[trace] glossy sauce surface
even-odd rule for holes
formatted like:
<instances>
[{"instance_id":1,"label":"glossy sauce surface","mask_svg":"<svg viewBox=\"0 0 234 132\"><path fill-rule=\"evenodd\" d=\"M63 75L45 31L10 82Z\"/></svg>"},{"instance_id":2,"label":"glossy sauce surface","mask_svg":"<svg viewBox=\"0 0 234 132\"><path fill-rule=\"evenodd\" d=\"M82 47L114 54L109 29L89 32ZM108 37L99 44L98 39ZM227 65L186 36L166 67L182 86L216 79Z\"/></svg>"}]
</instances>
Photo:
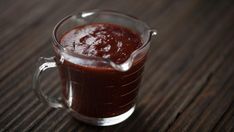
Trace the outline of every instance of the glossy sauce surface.
<instances>
[{"instance_id":1,"label":"glossy sauce surface","mask_svg":"<svg viewBox=\"0 0 234 132\"><path fill-rule=\"evenodd\" d=\"M143 70L144 69L145 55L135 62L134 62L132 66L128 71L124 72L97 67L84 66L65 60L64 63L58 65L62 81L64 100L68 106L78 113L90 117L102 118L105 117L111 117L119 115L127 111L134 106L140 83ZM102 24L98 23L99 24L92 24L74 28L65 34L61 39L61 44L73 52L78 54L82 54L88 56L94 56L108 58L117 63L121 63L127 60L131 53L141 46L142 44L140 36L129 29L116 25L106 23Z\"/></svg>"},{"instance_id":2,"label":"glossy sauce surface","mask_svg":"<svg viewBox=\"0 0 234 132\"><path fill-rule=\"evenodd\" d=\"M117 25L104 23L106 24L96 23L98 24L87 25L78 27L73 29L65 34L61 40L61 44L66 48L71 51L78 54L82 54L88 56L94 56L98 57L107 58L118 64L122 63L128 59L132 52L139 48L142 44L141 40L138 34L133 32L129 29Z\"/></svg>"}]
</instances>

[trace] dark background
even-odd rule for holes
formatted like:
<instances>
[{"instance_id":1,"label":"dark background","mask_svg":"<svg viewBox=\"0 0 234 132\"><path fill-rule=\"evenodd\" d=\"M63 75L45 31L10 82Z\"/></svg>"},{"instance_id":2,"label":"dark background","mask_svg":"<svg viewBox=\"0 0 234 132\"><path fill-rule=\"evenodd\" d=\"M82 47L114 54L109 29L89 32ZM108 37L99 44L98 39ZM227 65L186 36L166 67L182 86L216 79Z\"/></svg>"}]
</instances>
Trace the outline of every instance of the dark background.
<instances>
[{"instance_id":1,"label":"dark background","mask_svg":"<svg viewBox=\"0 0 234 132\"><path fill-rule=\"evenodd\" d=\"M234 94L234 5L234 0L117 0L71 0L67 1L57 0L1 0L0 3L0 131L113 131L212 131L233 131L234 117L234 106L233 102ZM135 16L139 18L158 30L158 36L152 40L151 49L146 67L142 85L139 95L137 108L133 115L126 121L118 125L107 127L96 127L87 125L78 121L73 118L64 110L58 110L50 108L39 101L32 91L32 78L35 67L36 60L41 56L52 56L51 36L52 30L55 24L65 16L74 12L96 8L101 9L108 9L120 11ZM59 79L56 72L51 72L46 73L42 82L42 86L46 92L51 95L57 95L59 92Z\"/></svg>"}]
</instances>

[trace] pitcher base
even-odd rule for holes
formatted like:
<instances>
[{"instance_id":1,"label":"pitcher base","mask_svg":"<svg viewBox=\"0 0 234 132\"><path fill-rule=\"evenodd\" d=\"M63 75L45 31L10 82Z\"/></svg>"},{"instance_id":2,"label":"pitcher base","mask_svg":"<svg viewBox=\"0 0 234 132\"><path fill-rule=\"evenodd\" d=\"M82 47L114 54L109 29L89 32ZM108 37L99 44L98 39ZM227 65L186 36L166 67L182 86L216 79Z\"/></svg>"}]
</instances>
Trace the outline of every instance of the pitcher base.
<instances>
[{"instance_id":1,"label":"pitcher base","mask_svg":"<svg viewBox=\"0 0 234 132\"><path fill-rule=\"evenodd\" d=\"M73 111L71 111L71 114L77 119L81 121L92 125L99 126L109 126L117 124L122 122L131 116L135 109L135 107L134 105L131 109L124 113L120 115L112 117L104 118L94 118L85 116Z\"/></svg>"}]
</instances>

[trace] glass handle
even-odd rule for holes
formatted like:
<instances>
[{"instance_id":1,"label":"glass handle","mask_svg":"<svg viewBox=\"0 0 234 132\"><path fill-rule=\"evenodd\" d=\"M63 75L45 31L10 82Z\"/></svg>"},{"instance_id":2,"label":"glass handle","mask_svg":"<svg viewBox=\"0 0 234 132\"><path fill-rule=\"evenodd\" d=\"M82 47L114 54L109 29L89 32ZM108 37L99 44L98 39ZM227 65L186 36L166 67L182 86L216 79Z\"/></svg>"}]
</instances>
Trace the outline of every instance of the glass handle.
<instances>
[{"instance_id":1,"label":"glass handle","mask_svg":"<svg viewBox=\"0 0 234 132\"><path fill-rule=\"evenodd\" d=\"M54 57L47 58L41 57L40 57L39 61L38 59L36 70L33 77L33 89L36 94L40 100L52 107L55 108L64 108L64 106L61 100L58 99L53 97L48 97L50 96L45 95L41 89L40 84L40 77L42 73L48 69L52 68L56 68L57 66L56 67L56 62L54 61Z\"/></svg>"}]
</instances>

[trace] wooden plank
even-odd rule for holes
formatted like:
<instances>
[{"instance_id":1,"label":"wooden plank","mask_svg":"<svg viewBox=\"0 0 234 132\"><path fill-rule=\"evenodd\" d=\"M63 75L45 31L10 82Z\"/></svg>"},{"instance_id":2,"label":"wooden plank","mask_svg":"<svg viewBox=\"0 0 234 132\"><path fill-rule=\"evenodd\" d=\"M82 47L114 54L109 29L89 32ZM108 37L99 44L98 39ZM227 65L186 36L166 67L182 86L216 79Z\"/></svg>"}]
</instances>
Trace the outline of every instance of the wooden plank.
<instances>
[{"instance_id":1,"label":"wooden plank","mask_svg":"<svg viewBox=\"0 0 234 132\"><path fill-rule=\"evenodd\" d=\"M27 76L27 82L26 80L27 84L29 82L31 83L31 77L33 76L31 76L33 72L31 71L34 70L32 66L31 68L33 62L35 62L35 58L29 58L29 60L27 61L27 65L26 66L30 68L28 69L32 69L30 72L30 76ZM24 64L24 67L20 67L20 69L16 69L19 71L18 74L20 76L23 69L27 69ZM62 10L60 10L61 12L57 12L56 11L57 15L61 15L62 12L64 13L64 9L66 9L66 6L63 7L65 8L59 8ZM31 32L34 31L38 34L39 33L34 30L36 29L32 30L31 29L28 31L28 35L33 33ZM41 35L41 39L39 38L38 37L38 43L40 43L40 41L39 40L43 40L43 37L47 38L51 36L46 37ZM14 90L14 92L12 89L10 90L8 86L8 91L10 91L11 92L12 90L14 95L15 94L17 93L17 90ZM47 41L44 45L44 46L48 47L48 48L45 49L47 50L49 49L48 43ZM39 27L37 28L41 30L42 31L46 28ZM20 62L21 64L24 60L25 59L23 59L19 60ZM28 58L28 57L30 55L26 56L25 60L26 60L28 59ZM6 83L5 84L9 83L10 80L8 79ZM28 38L24 36L23 36L27 41L28 39ZM18 87L18 91L22 90L20 89L22 88ZM31 91L31 89L27 89L27 92ZM15 64L14 67L18 67L16 66L20 64ZM14 78L14 76L16 75L9 74L13 76L10 76ZM53 20L53 17L51 17L50 21ZM73 8L77 7L74 4ZM47 26L51 26L52 28L51 23L50 25L46 25ZM5 70L8 72L10 72L10 70ZM33 46L34 49L37 46ZM35 53L35 51L32 51L32 53ZM12 95L7 97L10 97L8 98L12 97ZM31 100L32 96L31 98L27 98ZM22 44L25 44L23 41ZM28 84L25 85L24 83L24 87ZM44 51L44 47L42 48ZM22 52L19 53L22 54ZM18 99L14 100L17 101L17 100ZM53 22L52 24L54 25ZM44 26L45 26L45 25L41 25ZM72 4L71 2L70 4ZM21 79L23 79L22 77ZM13 84L12 86L14 86ZM48 21L47 22L48 24ZM36 50L37 52L37 49ZM47 52L48 54L48 51Z\"/></svg>"},{"instance_id":2,"label":"wooden plank","mask_svg":"<svg viewBox=\"0 0 234 132\"><path fill-rule=\"evenodd\" d=\"M217 121L223 114L227 109L229 105L233 102L234 93L232 88L233 86L232 80L233 78L233 68L228 68L233 65L233 61L230 59L233 58L233 54L231 58L230 55L224 62L225 64L215 73L213 73L213 76L209 83L206 87L193 103L189 106L177 120L173 127L172 126L171 131L180 130L187 131L193 129L191 130L198 131L210 131L214 126ZM208 119L207 115L211 117ZM232 52L228 52L232 54L234 53ZM196 130L199 128L201 130Z\"/></svg>"},{"instance_id":3,"label":"wooden plank","mask_svg":"<svg viewBox=\"0 0 234 132\"><path fill-rule=\"evenodd\" d=\"M156 111L154 110L149 110L147 113L146 111L142 113L145 113L145 116L142 116L141 120L144 122L144 118L147 116L148 117L150 116L146 114L148 113L152 113L149 111ZM152 104L147 103L147 102L146 100L146 104L147 106L145 107L150 106L150 104L152 108ZM157 116L156 116L154 114L150 114L155 116L152 115L152 120L153 118L154 117L157 118ZM156 95L153 97L152 95L152 98L156 98L160 95ZM139 125L142 126L143 126L141 121L140 123L139 121ZM158 104L154 102L156 101L150 101L155 103L154 104L154 105ZM174 65L173 66L177 65L174 63L170 63ZM176 87L174 86L169 86L169 88L172 87ZM191 72L189 73L193 74L195 73ZM147 92L151 93L153 92L149 91ZM161 94L164 96L165 96L165 94ZM172 101L168 100L170 104L170 102ZM164 104L167 108L168 106ZM164 108L161 110L166 110ZM193 69L189 69L190 71ZM135 119L132 120L137 121ZM189 77L190 76L186 77L189 78ZM137 118L136 118L136 119L140 120ZM206 49L208 48L203 48ZM154 123L153 121L151 122ZM137 125L132 125L135 126ZM145 128L147 127L142 127ZM220 25L222 25L221 23ZM215 30L214 32L216 32ZM178 82L177 80L176 82ZM163 88L165 88L164 86ZM148 95L147 97L149 97ZM148 123L150 123L149 121ZM171 90L172 92L172 89Z\"/></svg>"},{"instance_id":4,"label":"wooden plank","mask_svg":"<svg viewBox=\"0 0 234 132\"><path fill-rule=\"evenodd\" d=\"M25 32L25 35L21 37L24 40L16 41L10 45L14 45L18 44L18 46L22 46L21 48L25 50L29 50L29 51L26 55L22 52L14 52L20 47L15 47L13 51L8 54L8 56L12 56L10 58L17 61L12 61L10 60L2 64L3 68L2 66L1 68L6 70L0 75L3 75L2 79L4 79L4 81L1 80L1 87L2 87L6 88L3 86L10 82L5 82L5 80L9 79L8 81L10 81L15 76L19 76L20 72L25 68L26 69L31 69L34 67L30 68L33 65L35 65L35 61L38 57L39 56L44 55L39 51L47 50L47 54L44 56L48 55L48 51L52 52L51 45L51 41L48 39L51 37L52 27L56 24L51 21L57 20L59 20L58 15L61 15L61 13L67 14L63 10L68 8L64 4L64 8L60 8L60 12L54 12L57 14L51 15L56 17L50 17L50 19L46 19L44 23L37 27L29 30L30 31ZM19 74L11 75L13 74L7 75L13 70L19 73ZM30 34L32 38L35 38L33 44L32 43L31 38L28 37ZM32 55L35 54L33 58L29 56ZM18 57L19 55L22 59L17 59ZM17 67L17 65L22 65L21 67ZM39 34L41 32L42 34L38 36L38 32ZM77 6L73 6L74 9ZM10 67L9 63L11 63ZM7 68L5 67L10 68L6 69ZM25 47L27 48L22 48Z\"/></svg>"},{"instance_id":5,"label":"wooden plank","mask_svg":"<svg viewBox=\"0 0 234 132\"><path fill-rule=\"evenodd\" d=\"M232 103L225 113L223 115L221 119L220 118L220 122L219 120L214 128L214 131L217 132L223 131L228 132L229 132L233 131L234 127L233 129L234 119L234 115L233 117L234 113L234 101L232 101Z\"/></svg>"},{"instance_id":6,"label":"wooden plank","mask_svg":"<svg viewBox=\"0 0 234 132\"><path fill-rule=\"evenodd\" d=\"M225 1L217 1L219 0L208 1L196 0L192 1L180 0L176 1L164 0L155 1L151 0L137 1L133 0L119 1L115 3L114 1L95 1L89 0L85 2L73 0L68 2L58 1L33 1L23 0L14 2L11 0L7 1L0 1L0 9L1 13L0 18L4 21L0 21L1 36L0 37L1 59L0 70L1 68L0 81L0 105L5 107L0 107L0 131L12 131L16 130L33 131L127 131L174 131L185 130L202 131L221 130L232 131L233 127L233 71L233 35L234 9L232 9L233 1L229 0ZM143 82L136 111L127 121L118 125L107 127L97 127L88 125L80 122L72 118L68 113L63 110L55 110L43 104L37 100L31 90L32 74L34 70L35 58L46 55L50 56L52 53L50 38L52 29L56 22L68 13L91 8L114 9L139 17L151 25L158 29L159 34L152 44L151 47L150 57L147 63ZM50 72L45 75L49 78L42 81L42 87L48 86L44 90L51 95L58 95L59 91L58 87L59 80L56 74Z\"/></svg>"}]
</instances>

